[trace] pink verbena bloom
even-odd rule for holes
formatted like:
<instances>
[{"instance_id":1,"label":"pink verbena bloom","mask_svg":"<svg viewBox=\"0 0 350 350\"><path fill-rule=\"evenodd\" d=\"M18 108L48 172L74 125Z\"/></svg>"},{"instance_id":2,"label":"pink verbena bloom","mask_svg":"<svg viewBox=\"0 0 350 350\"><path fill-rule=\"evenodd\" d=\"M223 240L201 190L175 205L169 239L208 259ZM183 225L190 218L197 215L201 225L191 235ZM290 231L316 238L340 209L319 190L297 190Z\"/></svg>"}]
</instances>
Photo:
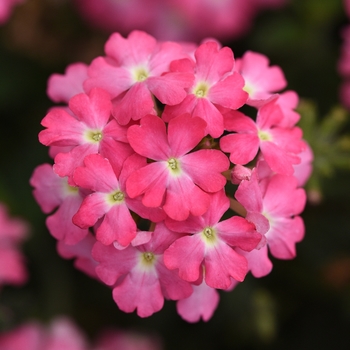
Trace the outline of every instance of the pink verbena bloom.
<instances>
[{"instance_id":1,"label":"pink verbena bloom","mask_svg":"<svg viewBox=\"0 0 350 350\"><path fill-rule=\"evenodd\" d=\"M92 227L101 218L101 222L96 231L96 239L102 243L108 245L116 241L123 246L127 246L132 241L136 235L136 224L127 206L125 190L121 188L117 175L114 172L109 160L98 154L91 154L84 158L84 167L77 167L74 173L74 182L80 187L91 190L92 193L85 197L79 209L73 218L73 222L78 226L82 228Z\"/></svg>"},{"instance_id":2,"label":"pink verbena bloom","mask_svg":"<svg viewBox=\"0 0 350 350\"><path fill-rule=\"evenodd\" d=\"M104 156L116 160L113 164L117 172L120 171L121 166L125 159L133 153L126 139L126 129L122 127L114 120L110 120L112 104L108 93L101 89L96 88L91 90L89 94L82 93L74 96L69 100L69 108L74 113L74 117L61 108L56 108L50 111L42 121L42 125L47 128L39 133L39 141L48 146L73 147L68 153L60 153L56 155L54 169L57 174L62 177L67 176L69 184L74 185L72 177L75 168L82 165L84 157L89 154L96 153L100 153ZM112 157L116 153L119 157Z\"/></svg>"},{"instance_id":3,"label":"pink verbena bloom","mask_svg":"<svg viewBox=\"0 0 350 350\"><path fill-rule=\"evenodd\" d=\"M155 114L153 95L164 104L171 105L180 103L186 96L185 88L192 85L193 75L182 72L170 72L169 68L171 61L188 56L183 53L181 45L174 42L158 43L155 38L141 31L132 31L125 40L119 33L112 34L105 46L107 57L98 57L91 64L88 71L90 77L84 84L85 89L89 90L94 87L101 87L108 91L112 98L118 97L114 103L113 115L121 125L126 125L131 119L138 120L147 114Z\"/></svg>"},{"instance_id":4,"label":"pink verbena bloom","mask_svg":"<svg viewBox=\"0 0 350 350\"><path fill-rule=\"evenodd\" d=\"M167 215L176 220L185 220L189 214L200 215L206 211L209 205L210 197L209 193L217 192L225 186L226 180L221 173L229 168L228 159L221 151L204 149L189 153L200 141L205 135L206 123L200 118L184 114L173 119L169 122L167 130L164 122L158 117L151 115L142 118L140 126L131 126L128 131L127 136L131 146L137 153L154 161L131 174L126 183L126 192L132 198L143 194L142 202L145 206L152 207L162 206Z\"/></svg>"},{"instance_id":5,"label":"pink verbena bloom","mask_svg":"<svg viewBox=\"0 0 350 350\"><path fill-rule=\"evenodd\" d=\"M168 270L164 264L163 259L163 252L180 235L168 230L163 223L157 224L151 240L149 243L135 247L130 246L123 250L117 250L113 245L107 246L103 245L98 241L93 248L93 258L100 263L96 269L97 274L102 281L109 285L113 286L113 297L119 308L126 312L132 312L136 309L137 313L141 317L147 317L160 310L163 306L164 298L169 299L176 300L188 297L192 292L192 288L189 283L179 278L176 272Z\"/></svg>"},{"instance_id":6,"label":"pink verbena bloom","mask_svg":"<svg viewBox=\"0 0 350 350\"><path fill-rule=\"evenodd\" d=\"M242 113L236 111L225 114L225 128L229 131L237 132L234 134L229 134L221 138L220 143L221 150L230 153L230 158L231 162L242 165L246 164L254 159L260 149L264 158L273 171L287 175L292 175L294 171L293 165L300 163L300 157L297 155L304 149L304 144L302 140L302 131L299 127L287 128L280 127L280 122L283 120L284 116L279 106L273 100L261 107L258 111L256 122Z\"/></svg>"},{"instance_id":7,"label":"pink verbena bloom","mask_svg":"<svg viewBox=\"0 0 350 350\"><path fill-rule=\"evenodd\" d=\"M269 66L269 59L264 55L251 51L247 51L241 58L236 60L236 70L243 76L245 83L244 90L248 92L249 96L247 103L249 105L257 107L261 106L267 99L275 93L285 88L287 84L283 72L279 66Z\"/></svg>"},{"instance_id":8,"label":"pink verbena bloom","mask_svg":"<svg viewBox=\"0 0 350 350\"><path fill-rule=\"evenodd\" d=\"M217 42L209 41L198 47L194 54L196 60L193 63L189 60L183 60L172 62L171 66L172 70L187 72L193 74L195 78L193 85L189 88L187 97L180 104L165 107L162 117L166 122L182 113L189 113L193 116L197 116L205 120L207 124L205 132L215 138L221 136L224 130L223 116L216 106L218 105L226 108L237 109L242 106L246 102L248 95L243 89L244 81L238 72L232 72L235 64L232 50L228 47L220 48Z\"/></svg>"},{"instance_id":9,"label":"pink verbena bloom","mask_svg":"<svg viewBox=\"0 0 350 350\"><path fill-rule=\"evenodd\" d=\"M307 142L308 141L304 140L305 146L303 150L299 155L301 162L298 164L294 165L294 171L293 176L297 179L298 183L298 187L304 187L311 175L313 168L313 167L312 163L314 159L314 155L312 150L310 146Z\"/></svg>"},{"instance_id":10,"label":"pink verbena bloom","mask_svg":"<svg viewBox=\"0 0 350 350\"><path fill-rule=\"evenodd\" d=\"M178 314L185 320L192 323L198 322L201 318L204 321L208 321L212 316L218 305L220 297L216 289L209 287L203 279L202 282L198 285L193 284L193 293L187 298L179 300L176 305Z\"/></svg>"},{"instance_id":11,"label":"pink verbena bloom","mask_svg":"<svg viewBox=\"0 0 350 350\"><path fill-rule=\"evenodd\" d=\"M5 284L20 285L26 282L27 278L27 270L25 266L25 260L19 249L19 245L27 236L29 229L27 223L20 219L16 218L10 218L6 206L0 202L0 288Z\"/></svg>"},{"instance_id":12,"label":"pink verbena bloom","mask_svg":"<svg viewBox=\"0 0 350 350\"><path fill-rule=\"evenodd\" d=\"M258 250L254 250L250 253L241 252L248 260L250 270L255 277L260 277L269 273L272 268L272 264L267 255L268 249L273 256L279 259L291 259L295 257L296 253L295 244L303 239L304 233L304 226L302 218L299 215L304 208L306 201L306 195L304 189L298 188L296 177L276 174L266 178L259 180L255 170L250 180L243 180L236 191L235 196L240 203L244 206L247 211L247 219L253 222L258 226L263 220L255 214L260 212L269 222L269 228L265 235L266 237L266 245Z\"/></svg>"},{"instance_id":13,"label":"pink verbena bloom","mask_svg":"<svg viewBox=\"0 0 350 350\"><path fill-rule=\"evenodd\" d=\"M14 7L18 4L22 3L26 0L1 0L0 3L0 25L5 23L9 18L12 12Z\"/></svg>"},{"instance_id":14,"label":"pink verbena bloom","mask_svg":"<svg viewBox=\"0 0 350 350\"><path fill-rule=\"evenodd\" d=\"M73 215L77 212L85 195L77 187L73 187L68 184L67 179L59 177L53 170L52 165L48 164L44 164L36 167L30 179L31 186L34 187L33 195L43 212L48 214L57 209L54 213L47 217L46 224L52 236L59 240L63 240L66 244L70 245L75 244L84 238L88 234L88 229L83 229L73 224L72 219Z\"/></svg>"},{"instance_id":15,"label":"pink verbena bloom","mask_svg":"<svg viewBox=\"0 0 350 350\"><path fill-rule=\"evenodd\" d=\"M73 223L82 228L86 228L91 227L98 222L96 229L96 239L102 243L108 245L115 242L119 245L124 248L132 242L136 236L136 224L129 211L132 210L146 219L151 219L156 222L164 219L165 215L160 208L147 208L142 205L140 198L130 198L126 192L126 180L133 171L146 165L146 160L142 157L138 155L133 155L126 160L119 177L114 171L108 159L98 154L92 154L85 157L84 162L84 167L80 167L76 168L73 177L76 184L80 187L91 191L92 193L85 197L78 211L73 217Z\"/></svg>"},{"instance_id":16,"label":"pink verbena bloom","mask_svg":"<svg viewBox=\"0 0 350 350\"><path fill-rule=\"evenodd\" d=\"M89 67L83 63L74 63L66 67L65 74L52 74L48 81L47 90L47 94L50 99L56 103L61 102L68 103L70 99L76 94L84 92L83 87L83 83L88 77L87 71Z\"/></svg>"},{"instance_id":17,"label":"pink verbena bloom","mask_svg":"<svg viewBox=\"0 0 350 350\"><path fill-rule=\"evenodd\" d=\"M231 277L239 281L243 281L248 270L248 265L246 260L242 255L238 254L234 251L233 247L238 247L244 250L249 251L255 248L262 238L260 234L256 232L255 226L242 217L235 216L223 221L218 221L229 208L229 201L223 190L212 195L208 211L203 216L190 216L187 220L183 221L166 220L166 224L171 230L187 235L176 240L164 253L164 261L166 266L170 269L177 271L180 277L185 280L193 283L199 279L201 270L202 263L205 269L204 278L207 285L213 288L226 289L231 285Z\"/></svg>"},{"instance_id":18,"label":"pink verbena bloom","mask_svg":"<svg viewBox=\"0 0 350 350\"><path fill-rule=\"evenodd\" d=\"M298 94L294 91L288 90L278 95L278 97L276 100L276 104L280 107L284 117L279 124L280 127L291 128L297 124L300 119L300 114L294 110L297 108L299 102L299 98Z\"/></svg>"}]
</instances>

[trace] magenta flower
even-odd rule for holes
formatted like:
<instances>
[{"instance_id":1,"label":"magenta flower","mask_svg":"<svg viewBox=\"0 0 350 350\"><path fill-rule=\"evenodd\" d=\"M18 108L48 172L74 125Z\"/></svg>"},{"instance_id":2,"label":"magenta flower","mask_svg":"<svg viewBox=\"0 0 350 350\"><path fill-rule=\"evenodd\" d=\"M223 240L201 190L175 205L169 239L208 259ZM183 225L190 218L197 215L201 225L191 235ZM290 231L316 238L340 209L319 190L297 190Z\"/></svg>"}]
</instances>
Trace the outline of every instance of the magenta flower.
<instances>
[{"instance_id":1,"label":"magenta flower","mask_svg":"<svg viewBox=\"0 0 350 350\"><path fill-rule=\"evenodd\" d=\"M261 239L261 235L255 231L255 226L242 217L234 216L229 219L219 222L220 219L229 207L229 201L223 190L211 195L210 207L207 212L201 216L192 216L184 221L179 221L167 220L166 225L173 231L189 235L177 239L164 253L164 260L165 264L169 269L178 271L179 276L183 279L190 282L194 282L198 280L200 276L201 266L203 263L205 269L204 278L207 285L213 288L226 289L231 285L231 278L242 282L248 270L248 265L246 259L241 255L235 252L232 247L238 247L244 250L249 251L255 248Z\"/></svg>"},{"instance_id":2,"label":"magenta flower","mask_svg":"<svg viewBox=\"0 0 350 350\"><path fill-rule=\"evenodd\" d=\"M206 123L201 119L196 117L192 118L186 114L170 120L167 131L165 124L159 117L148 115L141 120L140 126L131 126L128 131L127 136L131 146L137 153L154 161L131 174L126 183L126 192L132 198L143 194L142 202L145 206L152 207L162 206L167 215L176 220L185 220L189 214L200 215L206 211L209 205L210 197L209 193L217 192L224 187L226 180L220 173L228 169L229 164L225 155L221 151L205 149L189 153L200 141L205 135Z\"/></svg>"},{"instance_id":3,"label":"magenta flower","mask_svg":"<svg viewBox=\"0 0 350 350\"><path fill-rule=\"evenodd\" d=\"M232 113L225 118L225 126L227 130L237 132L222 137L220 141L220 147L225 152L229 152L231 162L243 165L248 163L254 159L260 149L264 158L273 171L287 175L292 175L294 171L293 165L300 163L300 157L297 155L303 150L304 146L301 129L297 127L289 128L280 127L280 123L284 117L280 108L274 100L261 107L258 111L256 123L250 118L239 112Z\"/></svg>"},{"instance_id":4,"label":"magenta flower","mask_svg":"<svg viewBox=\"0 0 350 350\"><path fill-rule=\"evenodd\" d=\"M83 93L76 95L69 100L69 108L74 114L74 116L68 113L62 108L56 108L50 111L42 121L42 125L47 128L39 133L39 141L45 145L63 147L68 146L72 147L71 150L65 153L58 153L55 158L54 170L61 177L68 176L68 181L70 185L75 185L72 176L75 168L82 165L84 157L89 154L95 153L99 153L115 161L113 165L118 173L126 158L133 153L126 139L126 129L118 125L115 120L109 121L111 114L111 101L108 93L101 89L95 88L87 95ZM118 157L113 156L116 153Z\"/></svg>"},{"instance_id":5,"label":"magenta flower","mask_svg":"<svg viewBox=\"0 0 350 350\"><path fill-rule=\"evenodd\" d=\"M92 154L84 158L84 167L77 167L74 173L74 181L80 187L91 190L92 193L85 197L79 209L73 218L73 222L78 226L82 228L92 227L99 219L103 219L96 231L96 239L106 245L108 245L116 241L123 246L127 246L133 239L136 235L136 225L127 206L126 199L126 194L124 190L121 186L115 173L109 161L98 154Z\"/></svg>"},{"instance_id":6,"label":"magenta flower","mask_svg":"<svg viewBox=\"0 0 350 350\"><path fill-rule=\"evenodd\" d=\"M183 113L189 113L193 116L199 117L206 121L207 125L205 132L215 138L221 136L224 130L223 116L216 106L234 109L241 107L246 101L248 96L244 90L243 92L244 81L238 72L232 72L235 64L232 50L228 47L220 48L216 42L209 41L199 46L195 52L195 63L185 60L176 61L172 63L171 68L176 71L182 71L190 73L195 77L193 85L189 88L187 97L180 103L176 105L167 105L162 116L165 122Z\"/></svg>"},{"instance_id":7,"label":"magenta flower","mask_svg":"<svg viewBox=\"0 0 350 350\"><path fill-rule=\"evenodd\" d=\"M85 82L84 86L87 91L94 87L101 87L108 91L113 99L117 97L113 111L113 115L121 125L127 125L131 119L138 120L147 114L154 114L154 103L152 94L164 104L174 105L182 101L186 96L185 88L191 86L193 78L191 74L180 72L170 72L169 68L171 61L185 57L181 46L174 42L157 43L156 39L146 33L138 31L132 31L125 40L119 33L112 34L105 46L107 57L99 57L93 61L88 71L90 78Z\"/></svg>"}]
</instances>

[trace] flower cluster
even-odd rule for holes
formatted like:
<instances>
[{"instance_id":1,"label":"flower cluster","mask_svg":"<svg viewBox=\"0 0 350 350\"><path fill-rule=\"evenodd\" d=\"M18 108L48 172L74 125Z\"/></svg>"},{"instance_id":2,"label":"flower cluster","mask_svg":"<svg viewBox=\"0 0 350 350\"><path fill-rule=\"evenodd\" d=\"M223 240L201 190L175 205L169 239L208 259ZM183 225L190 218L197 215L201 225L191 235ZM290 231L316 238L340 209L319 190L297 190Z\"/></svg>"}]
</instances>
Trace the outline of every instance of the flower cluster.
<instances>
[{"instance_id":1,"label":"flower cluster","mask_svg":"<svg viewBox=\"0 0 350 350\"><path fill-rule=\"evenodd\" d=\"M13 285L20 285L27 281L27 271L24 262L24 258L18 247L26 237L28 233L28 225L23 220L16 218L10 218L5 205L0 202L0 288L4 285L8 284Z\"/></svg>"},{"instance_id":2,"label":"flower cluster","mask_svg":"<svg viewBox=\"0 0 350 350\"><path fill-rule=\"evenodd\" d=\"M149 32L160 40L199 40L208 36L224 39L235 38L245 33L250 27L256 14L266 8L275 8L286 4L286 0L226 0L222 1L204 0L134 0L122 1L100 0L74 0L78 10L87 20L91 24L110 32L117 31L125 34L136 28Z\"/></svg>"},{"instance_id":3,"label":"flower cluster","mask_svg":"<svg viewBox=\"0 0 350 350\"><path fill-rule=\"evenodd\" d=\"M37 201L47 216L47 228L58 241L58 252L65 258L74 258L76 267L111 287L114 300L121 310L147 317L161 309L165 299L176 300L178 313L189 322L210 319L220 299L217 290L231 290L238 282L242 282L249 271L256 277L267 275L273 268L267 252L280 259L289 259L295 257L295 244L304 238L304 225L300 216L306 201L305 191L301 188L310 172L310 159L303 156L308 148L297 125L299 115L294 111L299 98L294 91L279 92L287 86L282 69L271 65L264 55L250 51L235 60L232 50L209 40L198 46L181 45L175 42L159 42L144 32L134 31L126 38L114 32L105 45L105 56L94 59L90 65L79 63L70 65L63 75L53 74L48 81L48 94L51 100L65 104L52 108L42 121L43 130L39 134L40 143L49 146L54 165L44 164L37 167L30 180ZM241 109L244 105L255 117L246 116Z\"/></svg>"},{"instance_id":4,"label":"flower cluster","mask_svg":"<svg viewBox=\"0 0 350 350\"><path fill-rule=\"evenodd\" d=\"M0 334L0 349L7 350L18 350L22 349L31 350L108 350L158 350L162 349L160 342L157 338L151 337L136 333L116 330L104 330L91 346L87 338L77 326L68 318L60 316L52 320L49 325L45 326L35 321L31 321L9 331Z\"/></svg>"}]
</instances>

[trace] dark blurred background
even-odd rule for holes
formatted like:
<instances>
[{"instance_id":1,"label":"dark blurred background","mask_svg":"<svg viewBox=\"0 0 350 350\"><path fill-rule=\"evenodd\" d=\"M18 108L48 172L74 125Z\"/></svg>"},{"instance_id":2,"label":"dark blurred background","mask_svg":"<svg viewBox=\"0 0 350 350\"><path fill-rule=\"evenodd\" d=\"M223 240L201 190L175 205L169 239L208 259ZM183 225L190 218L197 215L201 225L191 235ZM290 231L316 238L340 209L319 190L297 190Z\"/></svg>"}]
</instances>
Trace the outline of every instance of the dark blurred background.
<instances>
[{"instance_id":1,"label":"dark blurred background","mask_svg":"<svg viewBox=\"0 0 350 350\"><path fill-rule=\"evenodd\" d=\"M311 198L303 214L306 227L306 238L297 245L297 258L291 261L273 260L274 266L272 274L258 280L248 275L245 282L229 293L222 292L219 306L211 320L206 323L188 324L177 315L174 302L166 302L162 311L146 319L119 311L112 299L111 290L74 269L71 261L62 260L56 253L55 242L45 227L45 217L32 197L29 179L35 166L51 161L47 154L47 148L39 144L37 136L42 127L39 123L53 104L46 96L46 79L54 72L62 73L68 64L79 61L89 63L95 57L103 54L103 45L110 34L88 26L70 1L48 0L29 0L23 5L16 7L9 21L0 27L0 200L8 204L11 214L24 217L31 224L31 234L23 248L26 255L30 276L29 282L21 288L6 287L1 291L0 300L3 315L0 326L5 329L34 318L45 322L58 315L70 315L91 338L104 326L113 326L123 329L131 329L161 336L165 349L338 349L348 349L350 344L350 180L349 172L341 167L335 168L331 177L318 174L316 202L312 194L315 188L308 187ZM336 70L342 44L340 31L349 21L344 11L342 0L290 0L287 5L276 10L263 11L256 16L250 31L235 40L226 40L222 43L231 47L238 58L247 50L261 52L270 58L271 63L281 66L288 81L288 88L296 91L317 109L318 124L339 104L338 91L342 80ZM311 144L318 142L317 126L311 126L310 139ZM350 132L349 122L345 122L340 136Z\"/></svg>"}]
</instances>

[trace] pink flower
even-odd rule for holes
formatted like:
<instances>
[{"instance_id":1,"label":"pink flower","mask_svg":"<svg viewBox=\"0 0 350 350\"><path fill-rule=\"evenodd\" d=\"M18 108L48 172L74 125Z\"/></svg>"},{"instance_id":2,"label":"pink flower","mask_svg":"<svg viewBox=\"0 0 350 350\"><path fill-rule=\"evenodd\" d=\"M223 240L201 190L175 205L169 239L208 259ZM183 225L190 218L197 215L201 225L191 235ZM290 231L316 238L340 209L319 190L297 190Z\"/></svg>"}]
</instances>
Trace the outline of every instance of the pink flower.
<instances>
[{"instance_id":1,"label":"pink flower","mask_svg":"<svg viewBox=\"0 0 350 350\"><path fill-rule=\"evenodd\" d=\"M87 95L83 93L76 95L69 100L69 107L74 114L74 116L67 113L64 109L56 108L50 111L42 121L42 125L47 128L39 133L39 141L45 145L62 147L71 146L72 148L68 153L58 153L55 158L54 170L61 177L68 176L68 181L70 185L75 185L72 176L75 168L82 165L84 157L89 154L95 153L99 153L116 161L113 164L117 172L120 171L122 164L127 157L133 153L126 140L126 131L124 127L119 126L115 120L109 121L111 114L111 101L108 93L101 89L95 88ZM112 156L118 153L118 157Z\"/></svg>"},{"instance_id":2,"label":"pink flower","mask_svg":"<svg viewBox=\"0 0 350 350\"><path fill-rule=\"evenodd\" d=\"M55 74L51 75L48 81L47 94L51 100L57 103L59 102L63 102L68 104L68 101L75 95L84 92L83 87L83 83L88 77L87 71L88 67L85 63L76 63L68 66L65 71L65 74Z\"/></svg>"},{"instance_id":3,"label":"pink flower","mask_svg":"<svg viewBox=\"0 0 350 350\"><path fill-rule=\"evenodd\" d=\"M57 210L46 219L46 224L52 236L59 240L63 240L66 244L70 245L75 244L84 238L88 234L88 229L82 229L73 224L72 218L79 208L84 197L77 187L73 187L68 184L67 179L59 177L53 170L52 166L48 164L44 164L37 167L31 176L30 183L34 188L33 195L43 212L48 214L52 212L57 208Z\"/></svg>"},{"instance_id":4,"label":"pink flower","mask_svg":"<svg viewBox=\"0 0 350 350\"><path fill-rule=\"evenodd\" d=\"M187 72L195 75L194 84L189 88L187 97L180 104L165 107L162 117L166 122L182 113L189 113L193 116L198 116L206 121L207 125L205 132L215 138L220 137L224 130L223 116L215 105L227 108L236 109L242 106L247 101L247 93L243 90L244 82L241 76L236 72L232 73L234 66L234 58L231 48L225 47L220 49L216 42L210 41L199 46L195 53L195 65L188 60L182 60L173 62L171 66L172 70Z\"/></svg>"},{"instance_id":5,"label":"pink flower","mask_svg":"<svg viewBox=\"0 0 350 350\"><path fill-rule=\"evenodd\" d=\"M298 164L294 165L294 171L293 176L297 179L298 183L298 187L304 187L311 175L313 168L313 167L312 163L314 159L314 155L312 150L309 144L304 139L305 146L303 150L299 155L301 162Z\"/></svg>"},{"instance_id":6,"label":"pink flower","mask_svg":"<svg viewBox=\"0 0 350 350\"><path fill-rule=\"evenodd\" d=\"M239 112L225 114L225 126L228 131L234 131L237 133L227 135L221 138L220 143L221 149L225 152L229 152L231 162L242 165L246 164L254 159L260 149L264 158L273 171L287 175L292 175L294 171L293 165L300 163L300 157L297 155L303 150L304 144L301 139L302 135L301 129L297 127L291 128L283 128L279 126L284 117L279 106L273 100L261 107L258 111L256 123L250 118Z\"/></svg>"},{"instance_id":7,"label":"pink flower","mask_svg":"<svg viewBox=\"0 0 350 350\"><path fill-rule=\"evenodd\" d=\"M222 152L215 150L201 150L189 153L205 135L206 124L202 119L184 114L173 119L169 122L167 131L165 124L159 117L148 115L141 120L140 126L130 126L127 136L131 146L137 153L154 161L131 174L126 183L127 194L132 198L143 194L142 202L145 206L152 207L162 206L167 215L176 220L185 220L189 214L200 215L206 211L209 205L210 197L209 193L217 192L225 186L227 180L220 173L228 169L229 164L227 158Z\"/></svg>"},{"instance_id":8,"label":"pink flower","mask_svg":"<svg viewBox=\"0 0 350 350\"><path fill-rule=\"evenodd\" d=\"M304 233L304 226L303 221L299 215L304 208L306 201L305 190L297 187L297 181L295 177L276 174L269 177L258 180L256 171L253 171L251 179L242 181L235 195L239 202L244 206L247 211L247 220L252 222L258 227L264 227L266 239L266 246L248 253L239 251L242 254L248 259L249 267L255 277L260 277L269 273L272 268L272 264L267 255L268 252L267 247L273 256L279 259L292 259L296 256L295 244L303 239ZM261 215L267 219L269 224L268 231Z\"/></svg>"},{"instance_id":9,"label":"pink flower","mask_svg":"<svg viewBox=\"0 0 350 350\"><path fill-rule=\"evenodd\" d=\"M112 34L105 46L106 58L100 57L94 60L87 71L90 77L83 86L89 91L92 87L101 87L108 91L113 99L117 97L113 110L113 115L121 125L129 123L131 119L138 120L147 114L155 114L154 107L153 95L164 104L174 105L180 103L186 96L185 88L191 86L193 78L191 74L179 72L170 72L169 68L171 61L188 56L183 53L181 45L174 42L157 43L156 39L146 33L138 31L132 31L126 40L118 33Z\"/></svg>"},{"instance_id":10,"label":"pink flower","mask_svg":"<svg viewBox=\"0 0 350 350\"><path fill-rule=\"evenodd\" d=\"M201 284L197 285L193 285L193 292L188 298L182 299L177 302L177 311L180 316L185 320L192 323L198 322L201 318L205 321L208 321L212 316L218 305L220 299L219 294L216 289L209 287L203 280Z\"/></svg>"},{"instance_id":11,"label":"pink flower","mask_svg":"<svg viewBox=\"0 0 350 350\"><path fill-rule=\"evenodd\" d=\"M173 231L185 234L190 234L176 240L164 253L164 261L166 266L170 269L177 271L180 277L185 280L190 282L194 282L198 280L200 276L201 266L203 263L205 269L204 278L207 285L213 288L226 289L231 285L231 278L242 282L248 270L247 261L242 255L236 253L232 247L238 247L244 250L249 251L255 248L261 239L261 235L255 231L255 226L247 221L243 217L234 216L229 219L219 222L220 219L229 207L229 201L223 190L211 195L210 207L207 212L201 216L192 216L184 221L179 221L167 220L166 225Z\"/></svg>"},{"instance_id":12,"label":"pink flower","mask_svg":"<svg viewBox=\"0 0 350 350\"><path fill-rule=\"evenodd\" d=\"M179 235L172 232L167 229L161 222L156 227L151 240L149 243L135 247L130 246L123 250L117 250L113 245L107 246L97 242L93 249L93 256L99 263L96 269L97 274L102 281L109 285L113 286L113 297L119 308L126 312L133 312L136 308L137 314L141 317L147 317L160 310L163 306L164 298L169 299L176 300L188 297L192 292L192 288L189 283L179 278L176 272L168 270L165 266L163 260L163 252Z\"/></svg>"},{"instance_id":13,"label":"pink flower","mask_svg":"<svg viewBox=\"0 0 350 350\"><path fill-rule=\"evenodd\" d=\"M285 88L287 83L280 67L276 66L269 66L269 61L267 57L259 53L247 51L242 58L236 60L236 70L243 76L245 83L244 90L248 92L249 96L247 103L249 105L259 107L273 94Z\"/></svg>"},{"instance_id":14,"label":"pink flower","mask_svg":"<svg viewBox=\"0 0 350 350\"><path fill-rule=\"evenodd\" d=\"M109 161L98 154L92 154L84 158L84 167L77 167L74 173L74 181L78 186L92 191L92 193L85 197L78 211L73 217L73 222L78 226L82 228L92 227L100 218L101 221L96 231L96 239L106 245L108 245L116 241L123 246L127 246L133 239L136 235L136 224L132 217L127 205L125 189L121 187L117 177Z\"/></svg>"}]
</instances>

